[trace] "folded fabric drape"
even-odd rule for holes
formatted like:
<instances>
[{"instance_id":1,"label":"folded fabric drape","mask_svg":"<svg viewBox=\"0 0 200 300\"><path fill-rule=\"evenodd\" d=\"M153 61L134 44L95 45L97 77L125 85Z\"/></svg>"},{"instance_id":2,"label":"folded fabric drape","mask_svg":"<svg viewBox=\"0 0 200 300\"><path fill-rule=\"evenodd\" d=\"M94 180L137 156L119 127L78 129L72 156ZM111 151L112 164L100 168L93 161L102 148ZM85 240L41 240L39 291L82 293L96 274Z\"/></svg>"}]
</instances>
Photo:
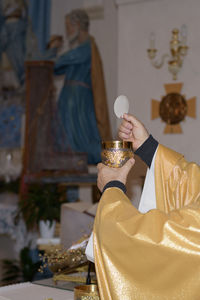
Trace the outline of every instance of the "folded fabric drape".
<instances>
[{"instance_id":1,"label":"folded fabric drape","mask_svg":"<svg viewBox=\"0 0 200 300\"><path fill-rule=\"evenodd\" d=\"M109 188L104 192L99 204L94 225L94 243L95 263L101 299L110 300L146 299L151 300L164 299L186 300L199 299L200 274L199 262L200 258L200 168L196 164L187 162L182 155L159 144L155 164L155 178L157 207L144 214L139 213L122 191L117 188Z\"/></svg>"}]
</instances>

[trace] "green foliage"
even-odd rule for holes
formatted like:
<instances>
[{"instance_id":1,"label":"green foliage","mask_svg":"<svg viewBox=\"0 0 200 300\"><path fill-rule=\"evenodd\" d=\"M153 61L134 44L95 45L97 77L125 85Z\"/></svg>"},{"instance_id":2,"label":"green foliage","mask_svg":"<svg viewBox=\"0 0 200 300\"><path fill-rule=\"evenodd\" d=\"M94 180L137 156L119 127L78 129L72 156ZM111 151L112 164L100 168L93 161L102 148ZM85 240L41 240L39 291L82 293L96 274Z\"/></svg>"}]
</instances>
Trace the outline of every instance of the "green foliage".
<instances>
[{"instance_id":1,"label":"green foliage","mask_svg":"<svg viewBox=\"0 0 200 300\"><path fill-rule=\"evenodd\" d=\"M41 265L41 261L39 261L35 263L33 262L30 256L30 251L29 247L26 247L22 249L20 253L20 257L19 261L17 260L10 260L6 259L2 261L3 271L3 276L2 280L3 284L10 284L29 281L32 281L39 268Z\"/></svg>"},{"instance_id":2,"label":"green foliage","mask_svg":"<svg viewBox=\"0 0 200 300\"><path fill-rule=\"evenodd\" d=\"M65 198L61 197L61 193L58 188L56 184L46 184L42 185L34 184L29 187L29 191L24 197L20 199L19 204L19 209L20 213L22 213L27 226L29 229L32 228L39 223L40 220L45 220L43 221L49 220L51 223L53 220L60 221L60 212L61 204L65 202Z\"/></svg>"},{"instance_id":3,"label":"green foliage","mask_svg":"<svg viewBox=\"0 0 200 300\"><path fill-rule=\"evenodd\" d=\"M25 282L26 281L32 281L34 276L38 271L39 267L41 266L41 262L39 261L34 263L31 258L29 252L30 254L30 251L28 247L24 247L20 253L20 258L21 268L22 276Z\"/></svg>"}]
</instances>

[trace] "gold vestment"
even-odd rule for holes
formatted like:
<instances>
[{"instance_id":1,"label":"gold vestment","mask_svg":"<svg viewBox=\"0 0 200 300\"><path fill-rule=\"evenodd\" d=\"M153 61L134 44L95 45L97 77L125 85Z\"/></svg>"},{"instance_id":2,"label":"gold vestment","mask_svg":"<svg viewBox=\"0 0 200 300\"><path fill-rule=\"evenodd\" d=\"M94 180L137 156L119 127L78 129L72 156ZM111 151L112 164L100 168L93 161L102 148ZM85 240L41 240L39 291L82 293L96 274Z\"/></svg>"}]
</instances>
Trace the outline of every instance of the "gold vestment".
<instances>
[{"instance_id":1,"label":"gold vestment","mask_svg":"<svg viewBox=\"0 0 200 300\"><path fill-rule=\"evenodd\" d=\"M159 144L155 162L155 180L157 208L144 214L140 213L121 190L117 188L109 188L104 192L100 201L95 220L93 241L94 245L95 263L101 300L170 300L200 300L200 167L193 163L188 163L181 154L175 152Z\"/></svg>"}]
</instances>

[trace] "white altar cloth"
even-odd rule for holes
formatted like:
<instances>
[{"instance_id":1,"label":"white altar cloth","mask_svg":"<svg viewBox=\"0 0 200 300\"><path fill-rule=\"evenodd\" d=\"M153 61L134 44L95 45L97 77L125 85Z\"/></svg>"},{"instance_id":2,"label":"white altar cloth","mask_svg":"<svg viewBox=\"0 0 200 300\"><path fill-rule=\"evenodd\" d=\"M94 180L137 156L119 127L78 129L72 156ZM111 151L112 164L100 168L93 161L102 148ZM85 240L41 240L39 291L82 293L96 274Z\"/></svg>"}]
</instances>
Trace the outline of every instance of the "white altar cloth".
<instances>
[{"instance_id":1,"label":"white altar cloth","mask_svg":"<svg viewBox=\"0 0 200 300\"><path fill-rule=\"evenodd\" d=\"M47 300L48 298L52 298L52 300L73 300L74 298L74 292L71 291L48 287L46 286L42 286L28 282L24 283L23 283L5 286L0 288L0 300Z\"/></svg>"}]
</instances>

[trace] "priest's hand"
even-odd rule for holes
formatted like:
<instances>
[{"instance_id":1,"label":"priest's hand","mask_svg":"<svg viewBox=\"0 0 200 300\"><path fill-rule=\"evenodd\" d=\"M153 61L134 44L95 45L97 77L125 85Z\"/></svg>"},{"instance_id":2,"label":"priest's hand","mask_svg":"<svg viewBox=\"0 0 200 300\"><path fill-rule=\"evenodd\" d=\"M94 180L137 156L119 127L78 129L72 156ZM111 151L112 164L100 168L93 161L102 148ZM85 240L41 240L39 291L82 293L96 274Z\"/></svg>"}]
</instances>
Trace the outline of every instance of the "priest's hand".
<instances>
[{"instance_id":1,"label":"priest's hand","mask_svg":"<svg viewBox=\"0 0 200 300\"><path fill-rule=\"evenodd\" d=\"M105 164L100 163L97 165L98 173L97 185L100 191L102 192L105 185L109 182L114 180L122 182L124 184L126 184L128 174L131 169L135 163L135 159L134 158L130 158L121 168L113 168L103 165Z\"/></svg>"},{"instance_id":2,"label":"priest's hand","mask_svg":"<svg viewBox=\"0 0 200 300\"><path fill-rule=\"evenodd\" d=\"M133 116L129 114L124 114L123 116L123 120L119 128L119 132L118 133L120 138L125 141L129 141L132 142L132 145L135 152L145 141L149 136L149 134L144 125L138 120Z\"/></svg>"}]
</instances>

